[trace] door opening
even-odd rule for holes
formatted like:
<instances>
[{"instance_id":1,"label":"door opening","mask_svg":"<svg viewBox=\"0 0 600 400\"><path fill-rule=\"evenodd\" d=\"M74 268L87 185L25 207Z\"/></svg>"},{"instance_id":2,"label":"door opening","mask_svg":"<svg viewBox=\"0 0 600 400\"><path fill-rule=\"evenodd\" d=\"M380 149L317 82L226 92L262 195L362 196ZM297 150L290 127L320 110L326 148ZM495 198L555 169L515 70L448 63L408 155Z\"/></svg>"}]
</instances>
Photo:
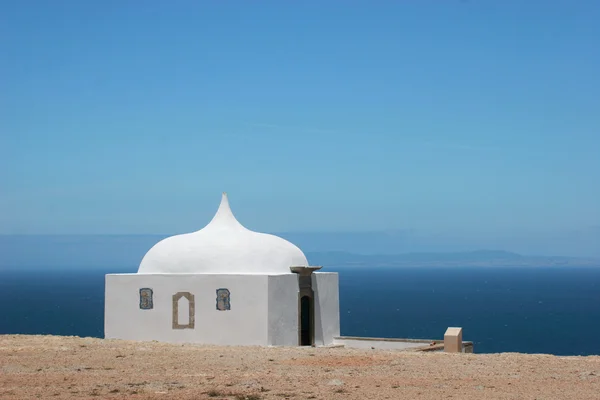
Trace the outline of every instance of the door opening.
<instances>
[{"instance_id":1,"label":"door opening","mask_svg":"<svg viewBox=\"0 0 600 400\"><path fill-rule=\"evenodd\" d=\"M313 344L312 329L312 299L308 296L302 296L300 302L300 321L301 325L300 330L300 346L310 346Z\"/></svg>"}]
</instances>

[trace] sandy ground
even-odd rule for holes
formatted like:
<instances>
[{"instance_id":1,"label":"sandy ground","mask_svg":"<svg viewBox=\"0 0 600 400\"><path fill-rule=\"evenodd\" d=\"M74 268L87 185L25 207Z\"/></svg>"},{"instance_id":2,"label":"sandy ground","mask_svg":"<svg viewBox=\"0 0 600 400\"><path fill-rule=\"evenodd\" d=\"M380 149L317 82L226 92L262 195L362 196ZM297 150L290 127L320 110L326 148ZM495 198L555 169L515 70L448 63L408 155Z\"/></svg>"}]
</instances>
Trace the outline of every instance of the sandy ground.
<instances>
[{"instance_id":1,"label":"sandy ground","mask_svg":"<svg viewBox=\"0 0 600 400\"><path fill-rule=\"evenodd\" d=\"M429 353L331 348L287 348L223 347L132 342L86 338L47 336L0 335L0 399L7 399L216 399L254 400L263 399L487 399L600 399L600 357L562 357L508 353L490 355Z\"/></svg>"}]
</instances>

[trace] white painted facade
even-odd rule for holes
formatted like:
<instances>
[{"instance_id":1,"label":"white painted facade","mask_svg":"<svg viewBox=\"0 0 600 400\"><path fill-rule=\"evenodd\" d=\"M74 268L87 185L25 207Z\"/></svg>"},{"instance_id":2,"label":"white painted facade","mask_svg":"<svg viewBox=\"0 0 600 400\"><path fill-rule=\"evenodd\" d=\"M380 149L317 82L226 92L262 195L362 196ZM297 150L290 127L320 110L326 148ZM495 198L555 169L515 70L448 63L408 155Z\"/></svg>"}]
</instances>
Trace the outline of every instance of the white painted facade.
<instances>
[{"instance_id":1,"label":"white painted facade","mask_svg":"<svg viewBox=\"0 0 600 400\"><path fill-rule=\"evenodd\" d=\"M340 335L339 295L339 282L337 273L321 273L317 272L312 274L312 285L315 295L315 344L323 346L333 344L334 338Z\"/></svg>"},{"instance_id":2,"label":"white painted facade","mask_svg":"<svg viewBox=\"0 0 600 400\"><path fill-rule=\"evenodd\" d=\"M223 345L295 346L300 344L301 317L299 275L291 272L290 267L309 267L306 258L299 248L279 237L250 231L237 222L230 208L225 193L217 214L205 228L197 232L170 237L156 244L143 259L137 274L108 274L105 283L105 338L180 343L184 342ZM337 273L312 273L310 281L314 295L312 341L313 345L330 345L339 334L339 286ZM219 301L219 293L226 297L228 302Z\"/></svg>"}]
</instances>

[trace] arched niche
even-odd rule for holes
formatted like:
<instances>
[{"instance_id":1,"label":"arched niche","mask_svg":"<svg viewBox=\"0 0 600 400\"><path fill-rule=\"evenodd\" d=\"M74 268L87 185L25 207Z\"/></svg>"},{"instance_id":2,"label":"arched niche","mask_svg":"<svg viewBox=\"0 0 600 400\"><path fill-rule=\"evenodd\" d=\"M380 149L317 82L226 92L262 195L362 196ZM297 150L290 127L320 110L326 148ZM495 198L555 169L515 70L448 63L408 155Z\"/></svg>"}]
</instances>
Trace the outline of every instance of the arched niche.
<instances>
[{"instance_id":1,"label":"arched niche","mask_svg":"<svg viewBox=\"0 0 600 400\"><path fill-rule=\"evenodd\" d=\"M175 294L174 293L172 303L173 308L172 317L172 329L194 329L195 323L195 306L194 295L188 292L179 292ZM188 324L180 324L179 317L179 310L180 300L187 302L189 313Z\"/></svg>"}]
</instances>

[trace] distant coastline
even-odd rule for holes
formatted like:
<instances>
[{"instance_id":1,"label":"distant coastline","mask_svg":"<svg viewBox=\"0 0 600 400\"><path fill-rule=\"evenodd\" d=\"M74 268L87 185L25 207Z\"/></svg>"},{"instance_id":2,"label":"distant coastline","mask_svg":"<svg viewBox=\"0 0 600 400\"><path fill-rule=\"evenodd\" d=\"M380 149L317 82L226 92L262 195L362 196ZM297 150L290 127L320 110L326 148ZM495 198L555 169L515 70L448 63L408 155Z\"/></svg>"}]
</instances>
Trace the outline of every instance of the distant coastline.
<instances>
[{"instance_id":1,"label":"distant coastline","mask_svg":"<svg viewBox=\"0 0 600 400\"><path fill-rule=\"evenodd\" d=\"M0 235L0 269L23 268L38 268L42 266L58 266L67 268L120 266L136 269L145 253L156 243L169 235ZM327 243L321 243L320 248L316 249L312 246L293 242L303 249L311 264L328 266L415 267L600 267L600 258L549 256L537 256L523 255L508 251L484 250L457 252L406 252L400 251L396 254L387 247L387 251L369 251L362 252L360 248L350 251L319 251ZM331 242L331 249L344 248L339 243Z\"/></svg>"},{"instance_id":2,"label":"distant coastline","mask_svg":"<svg viewBox=\"0 0 600 400\"><path fill-rule=\"evenodd\" d=\"M306 253L311 260L319 261L316 264L328 264L342 266L366 266L395 267L600 267L600 259L556 256L527 256L509 252L499 251L480 250L471 252L441 253L410 253L391 255L364 255L342 252L328 252Z\"/></svg>"}]
</instances>

